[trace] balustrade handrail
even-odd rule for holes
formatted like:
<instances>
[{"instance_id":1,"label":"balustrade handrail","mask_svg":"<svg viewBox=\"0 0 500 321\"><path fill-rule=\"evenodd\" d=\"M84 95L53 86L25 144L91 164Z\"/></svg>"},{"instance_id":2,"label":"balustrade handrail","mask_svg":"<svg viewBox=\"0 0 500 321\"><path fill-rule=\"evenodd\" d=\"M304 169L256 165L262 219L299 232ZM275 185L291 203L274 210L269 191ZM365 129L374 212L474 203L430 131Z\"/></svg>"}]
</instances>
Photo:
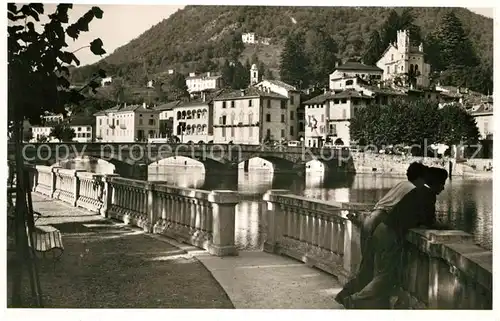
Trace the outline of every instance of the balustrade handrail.
<instances>
[{"instance_id":1,"label":"balustrade handrail","mask_svg":"<svg viewBox=\"0 0 500 321\"><path fill-rule=\"evenodd\" d=\"M455 230L439 230L411 229L407 235L407 246L404 252L409 268L404 271L402 292L409 307L491 309L492 299L492 252L475 245L473 236L463 231ZM317 200L294 195L285 190L270 190L263 196L268 205L265 215L267 223L267 239L264 247L266 251L274 252L290 256L331 273L344 282L348 279L348 275L356 271L360 260L359 229L349 220L344 217L346 212L371 210L374 205L359 203L355 204ZM332 220L330 214L339 212L343 213Z\"/></svg>"}]
</instances>

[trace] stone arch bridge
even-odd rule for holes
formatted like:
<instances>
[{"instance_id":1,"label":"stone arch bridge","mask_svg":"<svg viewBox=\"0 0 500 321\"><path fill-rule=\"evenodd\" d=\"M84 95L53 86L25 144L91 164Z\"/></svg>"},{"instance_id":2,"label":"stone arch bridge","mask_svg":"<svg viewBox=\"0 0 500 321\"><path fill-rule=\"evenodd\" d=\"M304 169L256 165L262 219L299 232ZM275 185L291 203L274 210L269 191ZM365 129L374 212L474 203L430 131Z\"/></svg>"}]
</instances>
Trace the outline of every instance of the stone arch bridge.
<instances>
[{"instance_id":1,"label":"stone arch bridge","mask_svg":"<svg viewBox=\"0 0 500 321\"><path fill-rule=\"evenodd\" d=\"M206 173L225 171L237 171L239 163L247 161L252 158L258 157L270 161L273 165L274 171L280 173L305 173L305 164L310 161L315 160L323 162L328 173L351 171L353 167L352 159L348 149L317 148L256 145L200 144L131 143L28 143L22 145L22 156L26 162L38 164L44 163L49 165L78 157L90 157L104 160L110 162L115 166L117 174L128 178L147 179L147 166L162 159L178 156L187 157L199 161L204 164ZM14 159L15 149L14 144L9 143L8 150L9 159Z\"/></svg>"}]
</instances>

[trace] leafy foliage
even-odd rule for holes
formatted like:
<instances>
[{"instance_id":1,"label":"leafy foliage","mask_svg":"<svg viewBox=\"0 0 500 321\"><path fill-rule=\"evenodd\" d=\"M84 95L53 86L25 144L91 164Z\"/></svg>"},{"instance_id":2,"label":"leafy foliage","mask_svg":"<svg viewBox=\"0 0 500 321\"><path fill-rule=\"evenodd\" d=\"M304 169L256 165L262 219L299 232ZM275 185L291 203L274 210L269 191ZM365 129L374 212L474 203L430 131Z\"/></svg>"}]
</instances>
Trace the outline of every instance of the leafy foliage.
<instances>
[{"instance_id":1,"label":"leafy foliage","mask_svg":"<svg viewBox=\"0 0 500 321\"><path fill-rule=\"evenodd\" d=\"M28 4L21 7L11 3L8 7L8 17L10 21L8 28L8 115L9 120L18 122L24 119L37 122L44 111L59 113L65 113L64 106L71 102L76 102L84 98L78 90L70 89L68 65L80 63L74 54L63 49L67 47L66 35L74 39L78 38L80 32L88 31L89 23L95 18L102 17L102 11L95 6L74 23L67 25L69 22L68 11L72 8L72 4L59 4L55 12L48 15L48 22L43 25L43 31L37 33L33 21L40 21L40 15L44 14L44 4ZM100 39L95 39L90 47L93 52L99 54L105 53ZM91 83L95 84L95 79L103 75L102 71L92 78Z\"/></svg>"},{"instance_id":2,"label":"leafy foliage","mask_svg":"<svg viewBox=\"0 0 500 321\"><path fill-rule=\"evenodd\" d=\"M400 18L393 19L404 24L413 17L412 26L418 26L423 40L436 28L443 16L453 11L463 24L465 32L482 61L488 66L493 66L493 20L473 13L464 8L444 8L422 7L408 8L366 7L362 8L346 7L287 7L255 6L187 6L141 35L96 64L76 69L70 74L74 83L82 83L100 68L104 69L111 75L122 77L129 83L143 84L144 64L149 74L156 74L171 68L185 73L199 67L195 65L208 57L212 62L228 60L234 61L234 55L244 47L237 35L246 32L255 32L258 36L271 38L273 43L282 44L289 34L300 31L306 33L311 30L319 30L331 36L338 46L338 53L333 53L339 60L363 55L365 47L369 42L373 31L381 31L385 20L395 11ZM395 40L395 32L390 31L382 42L381 52L385 49L384 45ZM381 32L380 37L384 38L385 34ZM271 65L279 65L277 61ZM272 63L266 63L268 68ZM292 22L293 17L297 23Z\"/></svg>"},{"instance_id":3,"label":"leafy foliage","mask_svg":"<svg viewBox=\"0 0 500 321\"><path fill-rule=\"evenodd\" d=\"M415 144L421 146L437 143L456 144L463 142L474 143L478 141L479 133L475 120L467 111L456 105L446 107L439 109L437 103L425 100L416 100L412 101L402 100L396 100L387 105L372 105L359 109L351 120L350 125L350 134L353 139L378 146L403 144L404 145L411 145Z\"/></svg>"},{"instance_id":4,"label":"leafy foliage","mask_svg":"<svg viewBox=\"0 0 500 321\"><path fill-rule=\"evenodd\" d=\"M298 88L307 88L309 84L310 78L309 61L304 49L304 45L305 41L303 33L294 33L287 37L281 57L280 64L280 79L285 82L294 85Z\"/></svg>"},{"instance_id":5,"label":"leafy foliage","mask_svg":"<svg viewBox=\"0 0 500 321\"><path fill-rule=\"evenodd\" d=\"M75 137L75 133L74 129L70 127L66 124L57 124L51 131L49 136L52 137L59 139L60 142L71 142L74 137Z\"/></svg>"}]
</instances>

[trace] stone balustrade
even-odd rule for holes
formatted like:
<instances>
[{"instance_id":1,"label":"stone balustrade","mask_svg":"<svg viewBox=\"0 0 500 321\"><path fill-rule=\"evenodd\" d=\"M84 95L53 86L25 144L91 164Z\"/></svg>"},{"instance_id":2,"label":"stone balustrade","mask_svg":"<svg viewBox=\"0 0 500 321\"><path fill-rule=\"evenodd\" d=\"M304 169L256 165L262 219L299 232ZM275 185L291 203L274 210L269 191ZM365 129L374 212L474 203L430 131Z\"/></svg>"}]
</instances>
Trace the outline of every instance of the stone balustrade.
<instances>
[{"instance_id":1,"label":"stone balustrade","mask_svg":"<svg viewBox=\"0 0 500 321\"><path fill-rule=\"evenodd\" d=\"M169 186L162 183L127 179L114 175L99 175L83 171L62 169L58 167L36 166L29 170L33 184L33 190L55 199L99 213L104 216L121 220L126 223L140 227L150 233L163 234L183 242L205 249L210 253L217 256L236 255L237 251L234 243L235 235L235 208L239 198L236 192L223 190L217 191L208 191L193 189L187 189Z\"/></svg>"},{"instance_id":2,"label":"stone balustrade","mask_svg":"<svg viewBox=\"0 0 500 321\"><path fill-rule=\"evenodd\" d=\"M492 252L481 248L474 244L473 236L462 231L450 230L431 230L413 229L408 234L405 254L406 266L404 272L402 287L399 294L398 306L405 308L461 309L492 309ZM357 270L360 260L359 228L345 217L351 211L364 216L372 206L367 204L328 202L313 200L291 194L285 190L270 190L264 196L264 200L267 204L267 211L265 215L267 239L264 246L265 251L289 256L325 271L335 276L343 283Z\"/></svg>"}]
</instances>

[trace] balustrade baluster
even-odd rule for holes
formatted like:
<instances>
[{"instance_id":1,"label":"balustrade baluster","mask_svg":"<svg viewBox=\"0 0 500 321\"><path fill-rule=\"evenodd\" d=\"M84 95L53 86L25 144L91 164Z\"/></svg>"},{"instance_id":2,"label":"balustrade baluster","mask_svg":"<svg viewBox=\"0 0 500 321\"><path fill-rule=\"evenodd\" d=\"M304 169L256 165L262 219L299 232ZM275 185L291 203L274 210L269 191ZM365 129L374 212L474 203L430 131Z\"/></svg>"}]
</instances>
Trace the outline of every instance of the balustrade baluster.
<instances>
[{"instance_id":1,"label":"balustrade baluster","mask_svg":"<svg viewBox=\"0 0 500 321\"><path fill-rule=\"evenodd\" d=\"M339 231L337 239L338 253L342 255L344 255L344 246L345 228L345 220L342 219L341 223L339 223Z\"/></svg>"},{"instance_id":2,"label":"balustrade baluster","mask_svg":"<svg viewBox=\"0 0 500 321\"><path fill-rule=\"evenodd\" d=\"M202 228L202 218L203 212L205 205L205 201L203 200L198 200L196 211L195 224L194 226L196 230L201 230Z\"/></svg>"},{"instance_id":3,"label":"balustrade baluster","mask_svg":"<svg viewBox=\"0 0 500 321\"><path fill-rule=\"evenodd\" d=\"M206 230L208 233L212 233L213 231L213 204L208 204L206 208L206 216L205 220L206 222Z\"/></svg>"},{"instance_id":4,"label":"balustrade baluster","mask_svg":"<svg viewBox=\"0 0 500 321\"><path fill-rule=\"evenodd\" d=\"M299 210L299 228L300 230L298 239L301 241L306 241L307 239L307 213L303 210Z\"/></svg>"},{"instance_id":5,"label":"balustrade baluster","mask_svg":"<svg viewBox=\"0 0 500 321\"><path fill-rule=\"evenodd\" d=\"M193 199L191 205L191 214L189 220L189 227L193 229L195 228L197 211L199 201L195 199Z\"/></svg>"},{"instance_id":6,"label":"balustrade baluster","mask_svg":"<svg viewBox=\"0 0 500 321\"><path fill-rule=\"evenodd\" d=\"M165 221L167 220L167 213L169 206L168 201L169 201L167 197L164 193L160 193L156 194L160 197L160 207L161 219Z\"/></svg>"},{"instance_id":7,"label":"balustrade baluster","mask_svg":"<svg viewBox=\"0 0 500 321\"><path fill-rule=\"evenodd\" d=\"M320 248L322 247L322 241L324 225L323 226L324 219L322 214L318 214L316 217L315 226L315 232L316 230L315 236L314 245Z\"/></svg>"},{"instance_id":8,"label":"balustrade baluster","mask_svg":"<svg viewBox=\"0 0 500 321\"><path fill-rule=\"evenodd\" d=\"M293 212L292 219L292 225L293 237L295 240L299 240L300 238L300 218L301 214L298 209L294 207L293 209L292 207Z\"/></svg>"}]
</instances>

